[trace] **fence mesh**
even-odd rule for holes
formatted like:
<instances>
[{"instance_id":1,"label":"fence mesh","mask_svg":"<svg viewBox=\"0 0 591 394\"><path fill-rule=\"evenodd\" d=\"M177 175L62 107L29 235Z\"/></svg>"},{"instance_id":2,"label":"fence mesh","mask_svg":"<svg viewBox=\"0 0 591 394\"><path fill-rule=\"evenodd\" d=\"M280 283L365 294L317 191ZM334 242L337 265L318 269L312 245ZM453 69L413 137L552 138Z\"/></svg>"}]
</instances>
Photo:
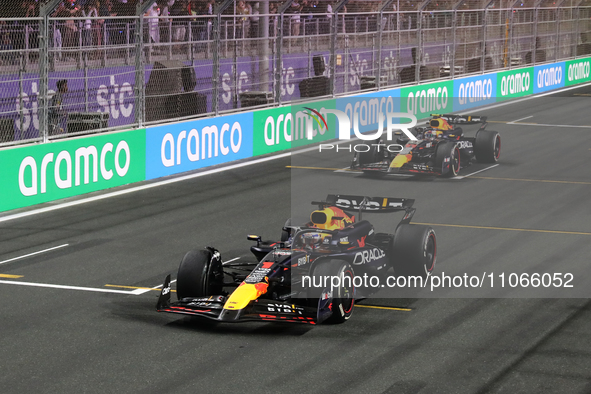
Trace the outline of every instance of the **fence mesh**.
<instances>
[{"instance_id":1,"label":"fence mesh","mask_svg":"<svg viewBox=\"0 0 591 394\"><path fill-rule=\"evenodd\" d=\"M591 0L426 0L417 2L404 0L327 1L323 0L273 1L158 0L151 2L108 0L25 0L21 2L4 2L0 10L0 145L10 145L147 125L304 100L314 97L329 97L509 68L591 55Z\"/></svg>"}]
</instances>

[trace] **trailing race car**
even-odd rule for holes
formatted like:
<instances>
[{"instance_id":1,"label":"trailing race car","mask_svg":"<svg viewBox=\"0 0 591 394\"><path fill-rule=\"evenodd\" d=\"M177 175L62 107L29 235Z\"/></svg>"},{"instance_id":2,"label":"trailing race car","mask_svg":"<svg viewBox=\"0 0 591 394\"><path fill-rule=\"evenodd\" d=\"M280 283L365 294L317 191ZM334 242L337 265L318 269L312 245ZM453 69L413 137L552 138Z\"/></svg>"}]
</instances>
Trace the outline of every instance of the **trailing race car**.
<instances>
[{"instance_id":1,"label":"trailing race car","mask_svg":"<svg viewBox=\"0 0 591 394\"><path fill-rule=\"evenodd\" d=\"M494 163L498 161L500 155L501 141L499 133L495 131L485 130L487 124L486 117L447 114L441 115L432 114L427 127L414 127L411 131L418 140L411 140L407 138L398 138L397 143L404 148L396 153L389 152L381 138L375 141L367 152L360 152L355 154L351 167L355 170L361 170L366 173L376 173L380 174L393 173L421 174L440 175L446 177L453 177L457 176L461 168L467 167L476 161L482 163ZM482 124L474 137L466 137L460 125Z\"/></svg>"},{"instance_id":2,"label":"trailing race car","mask_svg":"<svg viewBox=\"0 0 591 394\"><path fill-rule=\"evenodd\" d=\"M351 317L355 300L379 291L376 287L357 285L356 278L366 274L383 280L389 268L393 268L395 275L426 279L433 270L436 262L436 238L434 230L429 226L411 225L410 221L416 210L412 199L333 195L329 195L325 201L312 203L319 207L310 215L310 222L302 226L291 226L289 219L278 242L263 242L259 236L249 234L248 239L257 242L250 248L256 260L250 263L223 262L219 251L211 247L188 252L181 261L177 277L177 302L171 302L171 275L166 277L157 305L157 311L193 315L224 322L259 321L292 322L314 324L325 322L342 323ZM364 212L405 212L404 216L396 228L394 234L376 233L372 225L361 217ZM338 284L325 278L339 278Z\"/></svg>"}]
</instances>

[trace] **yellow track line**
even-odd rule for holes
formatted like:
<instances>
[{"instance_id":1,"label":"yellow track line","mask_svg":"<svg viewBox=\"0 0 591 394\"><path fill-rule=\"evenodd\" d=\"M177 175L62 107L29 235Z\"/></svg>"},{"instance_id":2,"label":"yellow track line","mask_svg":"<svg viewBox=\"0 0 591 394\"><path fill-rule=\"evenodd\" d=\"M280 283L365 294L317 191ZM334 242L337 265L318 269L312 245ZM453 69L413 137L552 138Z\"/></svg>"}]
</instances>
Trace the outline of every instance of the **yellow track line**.
<instances>
[{"instance_id":1,"label":"yellow track line","mask_svg":"<svg viewBox=\"0 0 591 394\"><path fill-rule=\"evenodd\" d=\"M461 228L484 229L493 230L516 231L528 232L547 233L559 234L580 235L591 235L591 233L585 232L562 231L554 230L546 230L530 229L512 228L494 227L482 226L462 225L446 224L424 223L414 223L414 224L434 226L454 227Z\"/></svg>"},{"instance_id":2,"label":"yellow track line","mask_svg":"<svg viewBox=\"0 0 591 394\"><path fill-rule=\"evenodd\" d=\"M412 309L407 308L387 307L380 306L364 305L360 305L356 304L355 307L367 308L376 309L388 310L403 311L412 311Z\"/></svg>"},{"instance_id":3,"label":"yellow track line","mask_svg":"<svg viewBox=\"0 0 591 394\"><path fill-rule=\"evenodd\" d=\"M551 183L574 184L591 185L591 182L573 181L546 180L528 179L511 178L489 177L485 177L473 176L470 178L477 179L502 180L513 181L534 182Z\"/></svg>"},{"instance_id":4,"label":"yellow track line","mask_svg":"<svg viewBox=\"0 0 591 394\"><path fill-rule=\"evenodd\" d=\"M157 291L161 291L161 289L157 288L139 287L131 286L117 285L105 284L106 287L126 288L129 289L139 289ZM176 290L171 290L172 292L176 292Z\"/></svg>"},{"instance_id":5,"label":"yellow track line","mask_svg":"<svg viewBox=\"0 0 591 394\"><path fill-rule=\"evenodd\" d=\"M8 278L12 279L21 278L24 276L22 275L16 275L4 274L0 274L0 278Z\"/></svg>"}]
</instances>

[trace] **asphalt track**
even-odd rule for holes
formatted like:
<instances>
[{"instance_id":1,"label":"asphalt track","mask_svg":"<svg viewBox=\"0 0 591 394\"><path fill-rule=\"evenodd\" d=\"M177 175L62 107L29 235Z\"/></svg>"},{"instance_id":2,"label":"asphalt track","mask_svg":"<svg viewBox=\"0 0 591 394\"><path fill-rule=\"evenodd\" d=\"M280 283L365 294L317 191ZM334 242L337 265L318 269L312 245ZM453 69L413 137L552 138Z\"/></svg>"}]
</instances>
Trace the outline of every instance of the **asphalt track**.
<instances>
[{"instance_id":1,"label":"asphalt track","mask_svg":"<svg viewBox=\"0 0 591 394\"><path fill-rule=\"evenodd\" d=\"M501 133L503 141L500 165L470 176L485 166L463 169L463 179L367 179L355 173L334 171L349 165L350 154L309 152L25 217L6 220L14 211L0 216L0 385L2 393L219 393L491 393L591 393L591 304L588 298L487 298L491 294L462 298L385 298L364 300L347 324L311 327L253 323L222 325L180 316L155 313L156 289L168 272L174 275L184 251L206 245L218 246L225 260L248 255L247 233L257 233L266 238L277 237L286 217L297 216L310 201L332 193L372 194L415 198L418 210L413 222L433 224L438 236L438 271L461 272L485 269L523 271L572 268L578 288L586 285L585 274L591 252L590 194L591 188L591 87L586 87L477 112L496 122L490 126ZM377 220L381 226L396 226L381 217Z\"/></svg>"}]
</instances>

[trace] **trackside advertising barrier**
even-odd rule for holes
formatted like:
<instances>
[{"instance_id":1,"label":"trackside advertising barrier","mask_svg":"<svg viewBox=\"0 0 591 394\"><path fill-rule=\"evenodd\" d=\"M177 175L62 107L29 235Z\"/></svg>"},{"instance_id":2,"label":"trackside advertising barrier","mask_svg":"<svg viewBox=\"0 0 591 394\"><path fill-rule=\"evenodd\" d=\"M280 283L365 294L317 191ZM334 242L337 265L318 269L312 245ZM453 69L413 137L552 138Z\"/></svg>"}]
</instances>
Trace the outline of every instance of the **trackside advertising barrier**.
<instances>
[{"instance_id":1,"label":"trackside advertising barrier","mask_svg":"<svg viewBox=\"0 0 591 394\"><path fill-rule=\"evenodd\" d=\"M151 179L188 171L249 157L253 156L253 113L247 113L164 125L150 128L146 130L146 160L145 167L146 179Z\"/></svg>"},{"instance_id":2,"label":"trackside advertising barrier","mask_svg":"<svg viewBox=\"0 0 591 394\"><path fill-rule=\"evenodd\" d=\"M379 112L411 112L419 119L428 117L432 113L466 112L485 105L574 85L591 82L591 57L463 78L357 95L330 100L324 100L219 117L169 124L131 131L105 134L43 144L0 149L0 212L132 183L161 177L337 138L337 129L335 116L326 111L337 110L344 112L352 122L356 117L360 132L377 130Z\"/></svg>"},{"instance_id":3,"label":"trackside advertising barrier","mask_svg":"<svg viewBox=\"0 0 591 394\"><path fill-rule=\"evenodd\" d=\"M0 151L0 207L0 211L4 211L82 194L145 180L145 129L113 133L31 146L26 146Z\"/></svg>"}]
</instances>

